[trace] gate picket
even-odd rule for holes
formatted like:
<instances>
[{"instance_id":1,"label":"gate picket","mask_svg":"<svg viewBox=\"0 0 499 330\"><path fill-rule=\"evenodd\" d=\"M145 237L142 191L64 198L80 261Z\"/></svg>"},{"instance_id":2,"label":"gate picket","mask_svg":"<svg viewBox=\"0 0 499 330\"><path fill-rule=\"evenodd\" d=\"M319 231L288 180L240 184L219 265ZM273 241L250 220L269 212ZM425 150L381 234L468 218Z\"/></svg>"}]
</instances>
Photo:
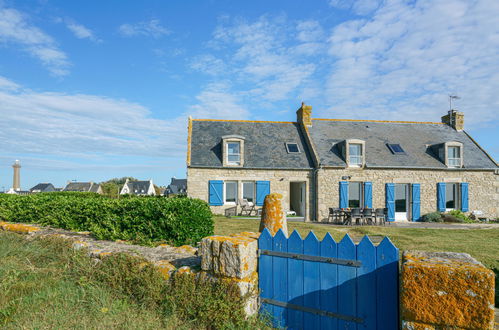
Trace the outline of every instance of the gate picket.
<instances>
[{"instance_id":1,"label":"gate picket","mask_svg":"<svg viewBox=\"0 0 499 330\"><path fill-rule=\"evenodd\" d=\"M261 255L259 258L259 282L260 294L261 298L273 298L273 285L272 262L272 256ZM272 244L273 238L269 231L265 228L261 234L258 241L259 249L272 250ZM273 316L273 306L269 304L263 303L261 307L261 313L268 316Z\"/></svg>"},{"instance_id":2,"label":"gate picket","mask_svg":"<svg viewBox=\"0 0 499 330\"><path fill-rule=\"evenodd\" d=\"M378 329L396 330L399 326L398 295L398 250L386 236L376 247L366 235L357 246L348 234L337 244L328 232L321 243L312 231L303 240L296 230L287 238L281 230L273 237L266 228L259 237L259 283L261 299L271 299L261 304L261 311L271 316L275 327L284 327L290 329Z\"/></svg>"},{"instance_id":3,"label":"gate picket","mask_svg":"<svg viewBox=\"0 0 499 330\"><path fill-rule=\"evenodd\" d=\"M338 311L338 304L337 300L338 290L337 283L338 285L337 270L338 266L334 264L320 263L320 281L321 285L320 292L320 309L337 313ZM337 244L328 232L320 244L320 256L327 257L337 258ZM337 319L325 316L321 316L320 321L320 329L337 329L338 325L338 321Z\"/></svg>"},{"instance_id":4,"label":"gate picket","mask_svg":"<svg viewBox=\"0 0 499 330\"><path fill-rule=\"evenodd\" d=\"M281 257L273 257L272 269L273 273L273 295L272 299L283 302L287 300L288 274L287 269L288 259ZM273 239L273 251L283 252L287 252L287 244L288 240L282 230L279 230ZM273 306L273 312L274 320L277 320L276 327L284 327L287 319L287 309L279 306Z\"/></svg>"},{"instance_id":5,"label":"gate picket","mask_svg":"<svg viewBox=\"0 0 499 330\"><path fill-rule=\"evenodd\" d=\"M320 297L319 292L320 288L319 273L319 263L311 261L304 261L304 306L319 309L320 307ZM319 246L319 242L313 231L310 231L304 242L304 254L316 256L320 256ZM303 329L318 329L320 326L319 316L311 313L304 313L304 320Z\"/></svg>"},{"instance_id":6,"label":"gate picket","mask_svg":"<svg viewBox=\"0 0 499 330\"><path fill-rule=\"evenodd\" d=\"M288 301L293 304L303 306L303 285L304 283L303 278L304 274L303 261L294 259L288 259L288 272L289 276L288 281ZM303 325L303 313L304 312L292 309L288 309L288 321L286 325L290 329L301 329ZM303 240L299 234L295 229L289 238L288 243L288 252L293 253L303 254Z\"/></svg>"},{"instance_id":7,"label":"gate picket","mask_svg":"<svg viewBox=\"0 0 499 330\"><path fill-rule=\"evenodd\" d=\"M339 288L338 293L338 305L339 313L350 316L356 316L356 301L357 295L356 288L356 269L353 267L338 265L338 284ZM354 243L348 234L346 234L338 245L338 258L356 260L356 248ZM344 320L339 320L338 324L338 328L343 329L356 329L356 323Z\"/></svg>"},{"instance_id":8,"label":"gate picket","mask_svg":"<svg viewBox=\"0 0 499 330\"><path fill-rule=\"evenodd\" d=\"M376 248L377 257L376 259L377 267L376 271L377 299L377 329L395 330L398 329L398 262L399 256L398 249L391 242L387 236L382 241Z\"/></svg>"},{"instance_id":9,"label":"gate picket","mask_svg":"<svg viewBox=\"0 0 499 330\"><path fill-rule=\"evenodd\" d=\"M364 321L358 325L358 329L376 329L376 262L376 249L367 235L366 235L357 246L357 260L361 261L362 265L357 270L357 316L361 317Z\"/></svg>"}]
</instances>

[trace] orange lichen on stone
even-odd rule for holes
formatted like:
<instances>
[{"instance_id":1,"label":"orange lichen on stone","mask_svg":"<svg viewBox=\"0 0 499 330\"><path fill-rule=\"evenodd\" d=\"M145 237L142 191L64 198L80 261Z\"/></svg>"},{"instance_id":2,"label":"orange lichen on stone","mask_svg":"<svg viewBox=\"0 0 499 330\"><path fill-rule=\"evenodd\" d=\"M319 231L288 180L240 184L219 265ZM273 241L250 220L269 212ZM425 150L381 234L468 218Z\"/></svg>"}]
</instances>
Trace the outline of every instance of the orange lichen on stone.
<instances>
[{"instance_id":1,"label":"orange lichen on stone","mask_svg":"<svg viewBox=\"0 0 499 330\"><path fill-rule=\"evenodd\" d=\"M197 249L189 245L182 245L184 246L177 247L176 246L175 251L179 253L190 254L195 254L197 251Z\"/></svg>"},{"instance_id":2,"label":"orange lichen on stone","mask_svg":"<svg viewBox=\"0 0 499 330\"><path fill-rule=\"evenodd\" d=\"M16 232L17 233L29 233L40 230L38 229L40 228L30 225L23 224L17 223L9 223L2 221L0 221L0 228L6 231Z\"/></svg>"},{"instance_id":3,"label":"orange lichen on stone","mask_svg":"<svg viewBox=\"0 0 499 330\"><path fill-rule=\"evenodd\" d=\"M164 260L160 260L154 264L162 275L163 276L165 280L169 280L171 276L171 275L175 270L177 268L168 261Z\"/></svg>"},{"instance_id":4,"label":"orange lichen on stone","mask_svg":"<svg viewBox=\"0 0 499 330\"><path fill-rule=\"evenodd\" d=\"M157 246L161 247L165 247L166 248L171 246L167 244L161 244Z\"/></svg>"},{"instance_id":5,"label":"orange lichen on stone","mask_svg":"<svg viewBox=\"0 0 499 330\"><path fill-rule=\"evenodd\" d=\"M432 326L438 328L442 326L467 329L493 329L494 311L494 273L467 254L457 253L422 252L408 251L403 254L401 297L402 317L404 321L415 324L419 323L427 327Z\"/></svg>"},{"instance_id":6,"label":"orange lichen on stone","mask_svg":"<svg viewBox=\"0 0 499 330\"><path fill-rule=\"evenodd\" d=\"M287 237L288 236L286 215L282 205L282 200L283 196L278 193L273 193L266 196L264 202L260 225L259 231L262 232L266 227L273 236L281 229Z\"/></svg>"}]
</instances>

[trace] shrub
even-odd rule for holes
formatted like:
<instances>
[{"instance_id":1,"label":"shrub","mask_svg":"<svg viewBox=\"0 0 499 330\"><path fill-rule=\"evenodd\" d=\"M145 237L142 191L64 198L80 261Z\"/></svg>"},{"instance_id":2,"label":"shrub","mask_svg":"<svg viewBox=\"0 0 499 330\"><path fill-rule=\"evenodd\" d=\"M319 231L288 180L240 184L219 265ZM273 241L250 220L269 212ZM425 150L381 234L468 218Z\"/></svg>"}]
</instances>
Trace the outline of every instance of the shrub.
<instances>
[{"instance_id":1,"label":"shrub","mask_svg":"<svg viewBox=\"0 0 499 330\"><path fill-rule=\"evenodd\" d=\"M467 216L466 215L466 214L459 210L453 210L444 215L444 221L446 221L445 218L450 219L452 220L448 222L455 222L474 223L474 221Z\"/></svg>"},{"instance_id":2,"label":"shrub","mask_svg":"<svg viewBox=\"0 0 499 330\"><path fill-rule=\"evenodd\" d=\"M443 222L442 216L440 212L434 212L430 213L423 215L422 220L424 222Z\"/></svg>"},{"instance_id":3,"label":"shrub","mask_svg":"<svg viewBox=\"0 0 499 330\"><path fill-rule=\"evenodd\" d=\"M0 195L0 219L14 222L33 223L78 231L91 231L96 238L114 240L118 239L133 241L144 244L150 244L155 241L165 241L173 245L194 244L198 242L204 237L213 234L214 226L211 212L207 203L198 199L186 198L140 197L132 197L121 199L112 199L93 194L67 193L44 193L27 196L9 195Z\"/></svg>"}]
</instances>

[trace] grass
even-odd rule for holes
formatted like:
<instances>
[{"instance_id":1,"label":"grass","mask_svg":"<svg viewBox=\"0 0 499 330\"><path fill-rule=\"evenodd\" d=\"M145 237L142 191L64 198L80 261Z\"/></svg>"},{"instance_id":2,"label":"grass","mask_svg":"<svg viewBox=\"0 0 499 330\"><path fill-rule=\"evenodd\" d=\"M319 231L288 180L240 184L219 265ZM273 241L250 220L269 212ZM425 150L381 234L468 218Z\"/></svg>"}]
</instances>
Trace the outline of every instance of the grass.
<instances>
[{"instance_id":1,"label":"grass","mask_svg":"<svg viewBox=\"0 0 499 330\"><path fill-rule=\"evenodd\" d=\"M297 230L303 238L312 230L320 240L328 231L337 242L347 233L352 236L359 238L365 235L378 235L387 236L401 250L444 251L468 253L496 273L496 306L499 306L499 228L489 229L436 229L402 228L383 226L341 227L310 223L288 221L288 231ZM215 234L222 235L244 231L258 232L260 219L231 219L217 215L215 219Z\"/></svg>"},{"instance_id":2,"label":"grass","mask_svg":"<svg viewBox=\"0 0 499 330\"><path fill-rule=\"evenodd\" d=\"M38 329L56 328L60 329L87 328L94 329L213 329L230 328L247 329L265 326L258 319L245 320L242 311L243 298L235 296L233 285L222 283L207 283L188 278L168 283L156 269L142 260L122 254L112 255L97 263L86 255L86 251L74 251L67 242L60 239L49 238L35 239L27 242L25 237L16 234L0 232L0 328L5 329L33 328Z\"/></svg>"}]
</instances>

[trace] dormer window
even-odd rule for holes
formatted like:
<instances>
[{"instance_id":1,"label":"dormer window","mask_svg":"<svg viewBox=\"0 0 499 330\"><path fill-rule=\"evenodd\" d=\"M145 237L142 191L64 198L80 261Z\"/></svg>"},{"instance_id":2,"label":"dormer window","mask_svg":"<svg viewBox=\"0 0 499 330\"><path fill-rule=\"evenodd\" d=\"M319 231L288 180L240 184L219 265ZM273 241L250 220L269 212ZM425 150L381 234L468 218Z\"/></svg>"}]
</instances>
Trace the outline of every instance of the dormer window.
<instances>
[{"instance_id":1,"label":"dormer window","mask_svg":"<svg viewBox=\"0 0 499 330\"><path fill-rule=\"evenodd\" d=\"M239 165L241 164L240 143L241 142L228 142L227 145L227 164L230 165Z\"/></svg>"},{"instance_id":2,"label":"dormer window","mask_svg":"<svg viewBox=\"0 0 499 330\"><path fill-rule=\"evenodd\" d=\"M457 146L449 146L448 149L447 154L448 166L451 167L457 167L457 168L461 167L461 147Z\"/></svg>"},{"instance_id":3,"label":"dormer window","mask_svg":"<svg viewBox=\"0 0 499 330\"><path fill-rule=\"evenodd\" d=\"M352 166L361 167L363 163L363 155L362 144L352 143L350 144L349 145L349 166Z\"/></svg>"},{"instance_id":4,"label":"dormer window","mask_svg":"<svg viewBox=\"0 0 499 330\"><path fill-rule=\"evenodd\" d=\"M242 167L244 163L244 137L236 135L226 136L222 137L223 143L223 166L238 167Z\"/></svg>"}]
</instances>

